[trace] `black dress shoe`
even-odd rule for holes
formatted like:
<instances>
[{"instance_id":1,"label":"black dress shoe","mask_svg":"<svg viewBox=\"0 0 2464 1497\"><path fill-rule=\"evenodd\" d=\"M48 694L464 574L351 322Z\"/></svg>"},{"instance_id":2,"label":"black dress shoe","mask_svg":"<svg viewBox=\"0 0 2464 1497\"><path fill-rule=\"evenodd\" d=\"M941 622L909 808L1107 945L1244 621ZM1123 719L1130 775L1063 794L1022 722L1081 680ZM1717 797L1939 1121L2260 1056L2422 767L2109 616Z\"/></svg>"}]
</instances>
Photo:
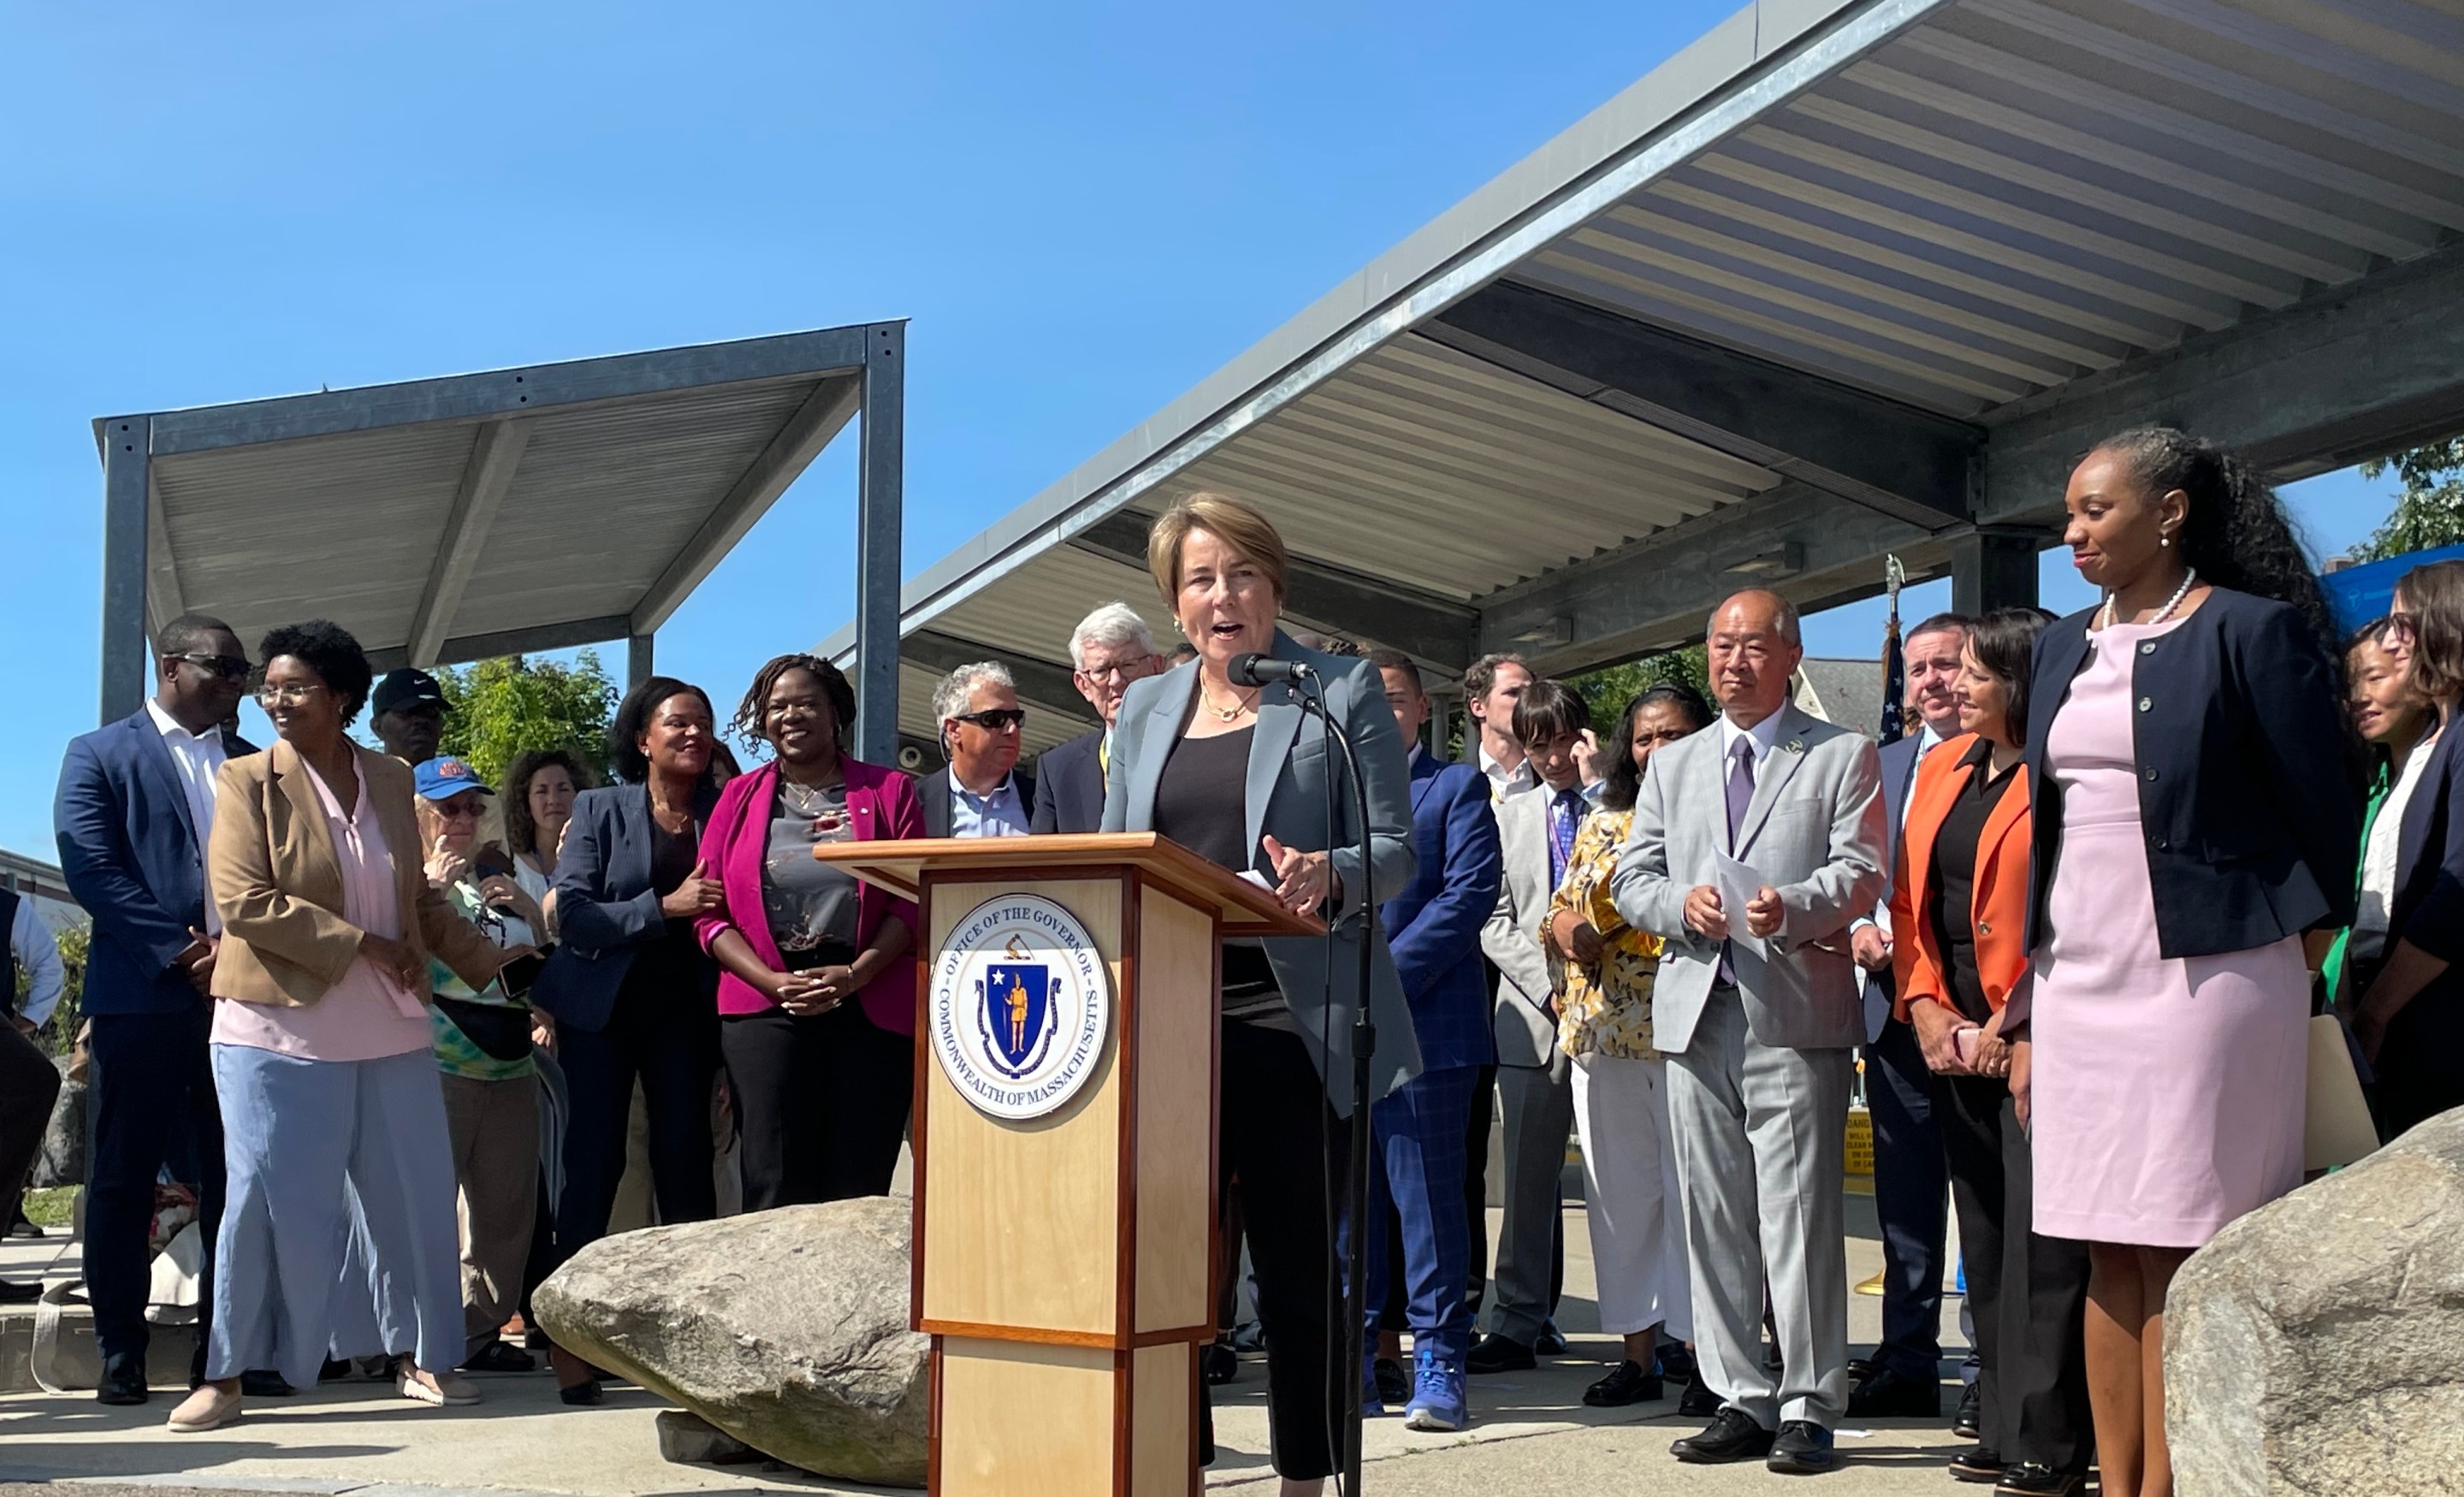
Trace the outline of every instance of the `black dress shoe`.
<instances>
[{"instance_id":1,"label":"black dress shoe","mask_svg":"<svg viewBox=\"0 0 2464 1497\"><path fill-rule=\"evenodd\" d=\"M1847 1410L1851 1419L1936 1418L1940 1416L1940 1385L1938 1381L1919 1381L1888 1369L1878 1369L1851 1390Z\"/></svg>"},{"instance_id":2,"label":"black dress shoe","mask_svg":"<svg viewBox=\"0 0 2464 1497\"><path fill-rule=\"evenodd\" d=\"M1595 1407L1621 1407L1639 1402L1660 1400L1665 1397L1663 1376L1656 1368L1648 1371L1634 1360L1622 1360L1610 1374L1589 1385L1583 1396L1583 1403Z\"/></svg>"},{"instance_id":3,"label":"black dress shoe","mask_svg":"<svg viewBox=\"0 0 2464 1497\"><path fill-rule=\"evenodd\" d=\"M297 1391L279 1372L269 1370L243 1371L240 1379L242 1397L253 1398L278 1398L294 1397Z\"/></svg>"},{"instance_id":4,"label":"black dress shoe","mask_svg":"<svg viewBox=\"0 0 2464 1497\"><path fill-rule=\"evenodd\" d=\"M1490 1333L1483 1336L1470 1350L1466 1357L1465 1371L1475 1375L1536 1369L1534 1349L1499 1333Z\"/></svg>"},{"instance_id":5,"label":"black dress shoe","mask_svg":"<svg viewBox=\"0 0 2464 1497\"><path fill-rule=\"evenodd\" d=\"M1953 1432L1962 1439L1981 1439L1981 1383L1969 1383L1964 1388L1953 1421Z\"/></svg>"},{"instance_id":6,"label":"black dress shoe","mask_svg":"<svg viewBox=\"0 0 2464 1497\"><path fill-rule=\"evenodd\" d=\"M2045 1464L2032 1462L2013 1464L2004 1470L1995 1488L1998 1497L2077 1497L2085 1489L2085 1476L2081 1473L2057 1471Z\"/></svg>"},{"instance_id":7,"label":"black dress shoe","mask_svg":"<svg viewBox=\"0 0 2464 1497\"><path fill-rule=\"evenodd\" d=\"M1545 1322L1534 1343L1533 1350L1537 1354L1553 1356L1565 1354L1569 1350L1569 1342L1551 1319Z\"/></svg>"},{"instance_id":8,"label":"black dress shoe","mask_svg":"<svg viewBox=\"0 0 2464 1497\"><path fill-rule=\"evenodd\" d=\"M1681 1417L1707 1419L1719 1413L1724 1401L1703 1379L1698 1372L1682 1395L1678 1412Z\"/></svg>"},{"instance_id":9,"label":"black dress shoe","mask_svg":"<svg viewBox=\"0 0 2464 1497\"><path fill-rule=\"evenodd\" d=\"M320 1384L350 1379L354 1375L354 1363L348 1358L335 1358L328 1356L321 1365L318 1379Z\"/></svg>"},{"instance_id":10,"label":"black dress shoe","mask_svg":"<svg viewBox=\"0 0 2464 1497\"><path fill-rule=\"evenodd\" d=\"M18 1304L33 1303L40 1299L44 1288L40 1283L23 1284L0 1281L0 1304Z\"/></svg>"},{"instance_id":11,"label":"black dress shoe","mask_svg":"<svg viewBox=\"0 0 2464 1497\"><path fill-rule=\"evenodd\" d=\"M1240 1366L1238 1354L1230 1345L1220 1339L1201 1348L1199 1355L1201 1375L1208 1385L1223 1385L1234 1381L1239 1374Z\"/></svg>"},{"instance_id":12,"label":"black dress shoe","mask_svg":"<svg viewBox=\"0 0 2464 1497\"><path fill-rule=\"evenodd\" d=\"M538 1366L537 1360L528 1353L501 1339L490 1343L478 1353L469 1357L459 1370L468 1372L515 1374L534 1372Z\"/></svg>"},{"instance_id":13,"label":"black dress shoe","mask_svg":"<svg viewBox=\"0 0 2464 1497\"><path fill-rule=\"evenodd\" d=\"M106 1367L100 1377L97 1391L97 1400L103 1405L123 1406L141 1405L148 1401L148 1387L142 1369L132 1366Z\"/></svg>"},{"instance_id":14,"label":"black dress shoe","mask_svg":"<svg viewBox=\"0 0 2464 1497\"><path fill-rule=\"evenodd\" d=\"M1953 1457L1947 1466L1954 1480L1965 1483L1979 1484L1999 1482L2008 1466L1997 1451L1980 1443Z\"/></svg>"},{"instance_id":15,"label":"black dress shoe","mask_svg":"<svg viewBox=\"0 0 2464 1497\"><path fill-rule=\"evenodd\" d=\"M1658 1367L1663 1377L1673 1380L1690 1380L1696 1376L1698 1362L1694 1350L1680 1343L1664 1343L1656 1349Z\"/></svg>"},{"instance_id":16,"label":"black dress shoe","mask_svg":"<svg viewBox=\"0 0 2464 1497\"><path fill-rule=\"evenodd\" d=\"M1808 1420L1785 1421L1772 1442L1767 1460L1767 1468L1778 1474L1816 1474L1834 1469L1837 1464L1833 1433L1826 1428Z\"/></svg>"},{"instance_id":17,"label":"black dress shoe","mask_svg":"<svg viewBox=\"0 0 2464 1497\"><path fill-rule=\"evenodd\" d=\"M1411 1377L1400 1362L1391 1358L1375 1357L1373 1361L1373 1378L1379 1399L1390 1409L1402 1405L1410 1399L1413 1390Z\"/></svg>"},{"instance_id":18,"label":"black dress shoe","mask_svg":"<svg viewBox=\"0 0 2464 1497\"><path fill-rule=\"evenodd\" d=\"M1675 1441L1670 1447L1672 1455L1685 1464L1726 1464L1748 1461L1767 1456L1773 1450L1774 1433L1762 1428L1747 1413L1733 1407L1723 1407L1702 1433Z\"/></svg>"}]
</instances>

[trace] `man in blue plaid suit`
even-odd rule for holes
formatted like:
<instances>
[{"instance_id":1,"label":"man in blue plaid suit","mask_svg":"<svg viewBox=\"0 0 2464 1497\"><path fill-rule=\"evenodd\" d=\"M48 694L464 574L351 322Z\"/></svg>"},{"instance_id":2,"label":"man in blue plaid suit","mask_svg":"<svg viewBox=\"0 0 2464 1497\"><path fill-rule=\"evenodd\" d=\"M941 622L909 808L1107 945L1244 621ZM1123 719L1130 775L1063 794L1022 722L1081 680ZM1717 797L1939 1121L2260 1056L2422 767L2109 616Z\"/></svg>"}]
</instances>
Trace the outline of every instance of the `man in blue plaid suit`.
<instances>
[{"instance_id":1,"label":"man in blue plaid suit","mask_svg":"<svg viewBox=\"0 0 2464 1497\"><path fill-rule=\"evenodd\" d=\"M1479 957L1481 930L1497 903L1502 863L1487 781L1472 764L1440 762L1419 740L1431 713L1416 665L1398 651L1373 653L1404 737L1414 743L1409 761L1417 870L1411 885L1379 910L1412 1015L1424 1067L1420 1074L1374 1105L1370 1223L1397 1222L1401 1242L1406 1322L1414 1336L1416 1365L1406 1406L1407 1424L1415 1429L1456 1430L1467 1423L1464 1375L1472 1320L1465 1299L1470 1252L1464 1198L1466 1129L1476 1075L1494 1057L1489 998ZM1373 1337L1386 1301L1389 1267L1385 1229L1374 1226L1363 1298ZM1384 1397L1374 1384L1363 1389L1366 1412L1383 1413Z\"/></svg>"}]
</instances>

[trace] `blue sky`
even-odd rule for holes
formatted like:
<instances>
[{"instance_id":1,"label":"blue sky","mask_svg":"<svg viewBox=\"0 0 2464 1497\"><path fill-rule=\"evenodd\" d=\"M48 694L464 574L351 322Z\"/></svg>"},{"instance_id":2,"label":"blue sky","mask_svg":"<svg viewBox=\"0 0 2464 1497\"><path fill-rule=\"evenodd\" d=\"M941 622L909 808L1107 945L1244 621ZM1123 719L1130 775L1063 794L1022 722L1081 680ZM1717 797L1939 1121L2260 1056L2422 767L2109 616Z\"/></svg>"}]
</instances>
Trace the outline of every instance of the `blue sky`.
<instances>
[{"instance_id":1,"label":"blue sky","mask_svg":"<svg viewBox=\"0 0 2464 1497\"><path fill-rule=\"evenodd\" d=\"M1332 285L1710 27L1737 0L1560 1L1543 25L1499 25L1493 5L1256 5L1229 13L1157 6L814 5L59 6L0 1L0 467L1 595L30 668L15 731L0 743L0 846L50 856L49 804L62 744L95 716L101 507L91 417L906 316L910 319L907 565L913 572L1171 400ZM845 439L797 485L661 634L660 665L731 698L763 657L818 640L851 614L852 442ZM2341 474L2294 490L2303 522L2325 552L2351 543L2385 516L2389 491ZM1815 620L1809 644L1822 653L1871 653L1880 613L1869 605ZM2046 592L2058 607L2078 589L2056 553Z\"/></svg>"}]
</instances>

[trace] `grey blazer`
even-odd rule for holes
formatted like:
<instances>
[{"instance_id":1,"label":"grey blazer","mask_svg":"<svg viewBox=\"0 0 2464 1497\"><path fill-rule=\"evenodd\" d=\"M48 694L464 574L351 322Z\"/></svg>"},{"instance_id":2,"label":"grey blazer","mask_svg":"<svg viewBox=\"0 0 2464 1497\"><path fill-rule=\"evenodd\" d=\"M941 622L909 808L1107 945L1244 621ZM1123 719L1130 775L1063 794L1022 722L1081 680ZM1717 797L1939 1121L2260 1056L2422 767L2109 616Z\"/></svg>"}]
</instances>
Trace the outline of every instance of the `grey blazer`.
<instances>
[{"instance_id":1,"label":"grey blazer","mask_svg":"<svg viewBox=\"0 0 2464 1497\"><path fill-rule=\"evenodd\" d=\"M1858 988L1843 935L1851 918L1870 912L1882 889L1883 815L1877 751L1860 734L1817 720L1792 705L1782 709L1776 746L1763 761L1734 855L1757 869L1780 893L1785 907L1781 929L1766 941L1767 957L1733 942L1735 975L1752 1037L1763 1046L1810 1049L1851 1046L1864 1036ZM1683 1052L1715 982L1722 945L1691 932L1683 919L1683 902L1692 888L1715 883L1715 856L1727 848L1724 736L1715 725L1652 755L1638 797L1632 829L1613 877L1611 896L1630 924L1666 939L1654 993L1654 1044L1664 1052ZM1730 912L1741 931L1743 912Z\"/></svg>"},{"instance_id":2,"label":"grey blazer","mask_svg":"<svg viewBox=\"0 0 2464 1497\"><path fill-rule=\"evenodd\" d=\"M1272 938L1262 942L1283 995L1339 1114L1350 1113L1351 1034L1357 1004L1357 941L1372 941L1372 1016L1376 1031L1371 1095L1384 1096L1421 1069L1410 1012L1375 911L1408 885L1415 870L1406 752L1375 670L1364 660L1333 657L1307 649L1278 630L1273 657L1309 663L1319 671L1330 708L1355 744L1366 782L1373 862L1361 869L1358 826L1349 784L1341 780L1341 750L1314 718L1308 720L1286 685L1268 685L1261 695L1245 782L1246 833L1254 849L1266 835L1298 851L1328 850L1327 788L1331 774L1342 790L1331 858L1344 897L1331 913L1336 922L1331 968L1325 937ZM1155 796L1164 764L1189 718L1196 694L1197 665L1193 662L1131 685L1115 723L1102 828L1106 832L1152 830ZM1255 870L1272 875L1263 853L1252 853Z\"/></svg>"},{"instance_id":3,"label":"grey blazer","mask_svg":"<svg viewBox=\"0 0 2464 1497\"><path fill-rule=\"evenodd\" d=\"M1499 1065L1540 1067L1549 1065L1556 1045L1556 1024L1548 1011L1553 991L1538 928L1555 891L1549 885L1550 843L1548 805L1553 794L1544 784L1515 791L1496 804L1503 870L1498 902L1481 933L1482 951L1500 972L1492 1007L1492 1028Z\"/></svg>"}]
</instances>

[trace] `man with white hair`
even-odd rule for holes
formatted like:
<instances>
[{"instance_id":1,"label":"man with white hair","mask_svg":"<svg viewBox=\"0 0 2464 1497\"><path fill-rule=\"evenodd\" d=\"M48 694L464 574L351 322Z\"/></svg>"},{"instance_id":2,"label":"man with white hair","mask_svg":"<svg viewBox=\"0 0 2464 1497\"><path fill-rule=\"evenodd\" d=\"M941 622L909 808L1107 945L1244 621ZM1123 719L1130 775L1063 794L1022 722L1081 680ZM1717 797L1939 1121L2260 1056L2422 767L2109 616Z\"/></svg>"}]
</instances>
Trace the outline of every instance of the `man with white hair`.
<instances>
[{"instance_id":1,"label":"man with white hair","mask_svg":"<svg viewBox=\"0 0 2464 1497\"><path fill-rule=\"evenodd\" d=\"M1034 785L1032 776L1017 771L1024 717L1009 670L996 661L962 664L937 686L933 699L946 766L926 779L919 792L927 837L1019 836L1027 834Z\"/></svg>"},{"instance_id":2,"label":"man with white hair","mask_svg":"<svg viewBox=\"0 0 2464 1497\"><path fill-rule=\"evenodd\" d=\"M1123 602L1115 601L1096 608L1079 623L1070 639L1074 686L1098 713L1102 726L1046 751L1037 761L1030 829L1037 833L1099 831L1107 788L1110 737L1129 684L1167 667L1146 620Z\"/></svg>"}]
</instances>

